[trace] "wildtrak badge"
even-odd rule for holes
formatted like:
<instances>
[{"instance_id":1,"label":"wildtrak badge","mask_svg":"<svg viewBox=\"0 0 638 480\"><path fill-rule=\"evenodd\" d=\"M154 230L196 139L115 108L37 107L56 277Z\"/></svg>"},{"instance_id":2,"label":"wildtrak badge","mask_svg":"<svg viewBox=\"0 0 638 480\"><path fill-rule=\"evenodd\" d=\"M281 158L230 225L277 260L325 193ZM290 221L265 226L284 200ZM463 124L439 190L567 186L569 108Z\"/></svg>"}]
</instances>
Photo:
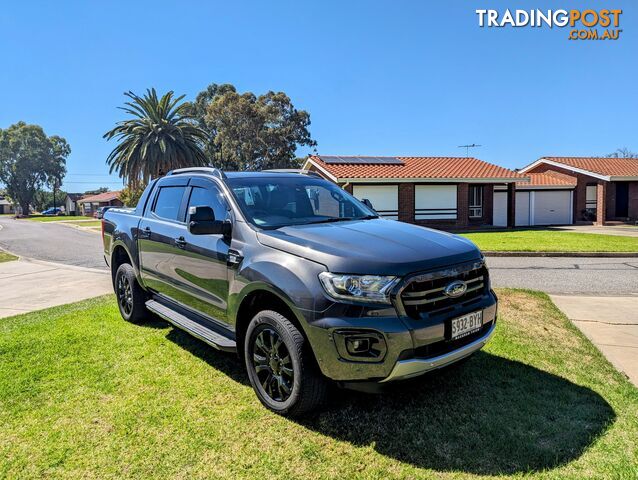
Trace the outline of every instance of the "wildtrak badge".
<instances>
[{"instance_id":1,"label":"wildtrak badge","mask_svg":"<svg viewBox=\"0 0 638 480\"><path fill-rule=\"evenodd\" d=\"M574 9L570 10L558 9L542 10L538 9L524 10L517 9L513 11L507 9L503 12L493 9L476 9L480 27L495 27L499 28L508 27L530 27L534 28L547 27L552 28L557 27L561 28L566 27L571 28L568 39L573 40L617 40L622 30L618 28L620 24L621 9L581 10Z\"/></svg>"}]
</instances>

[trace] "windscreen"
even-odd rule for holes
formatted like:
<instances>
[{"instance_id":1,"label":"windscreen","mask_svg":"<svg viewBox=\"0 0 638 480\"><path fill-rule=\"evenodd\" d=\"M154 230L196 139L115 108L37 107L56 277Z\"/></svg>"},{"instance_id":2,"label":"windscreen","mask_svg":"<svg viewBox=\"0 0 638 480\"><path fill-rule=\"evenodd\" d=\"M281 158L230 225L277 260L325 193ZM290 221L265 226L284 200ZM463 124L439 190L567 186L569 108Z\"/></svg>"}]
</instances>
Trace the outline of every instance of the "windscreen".
<instances>
[{"instance_id":1,"label":"windscreen","mask_svg":"<svg viewBox=\"0 0 638 480\"><path fill-rule=\"evenodd\" d=\"M279 176L265 176L231 178L226 180L247 219L256 226L264 228L275 228L283 226L377 218L376 213L336 185L324 180L301 175Z\"/></svg>"}]
</instances>

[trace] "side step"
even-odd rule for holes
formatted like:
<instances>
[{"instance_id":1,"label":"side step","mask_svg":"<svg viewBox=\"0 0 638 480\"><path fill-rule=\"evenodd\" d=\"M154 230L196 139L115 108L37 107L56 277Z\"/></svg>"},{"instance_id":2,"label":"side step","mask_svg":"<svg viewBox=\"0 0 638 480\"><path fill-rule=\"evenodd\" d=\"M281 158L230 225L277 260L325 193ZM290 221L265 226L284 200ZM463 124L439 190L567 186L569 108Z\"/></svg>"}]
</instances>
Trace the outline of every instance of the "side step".
<instances>
[{"instance_id":1,"label":"side step","mask_svg":"<svg viewBox=\"0 0 638 480\"><path fill-rule=\"evenodd\" d=\"M175 326L187 332L217 349L228 352L236 352L236 341L214 331L199 323L155 300L150 300L145 303L148 310L163 318Z\"/></svg>"}]
</instances>

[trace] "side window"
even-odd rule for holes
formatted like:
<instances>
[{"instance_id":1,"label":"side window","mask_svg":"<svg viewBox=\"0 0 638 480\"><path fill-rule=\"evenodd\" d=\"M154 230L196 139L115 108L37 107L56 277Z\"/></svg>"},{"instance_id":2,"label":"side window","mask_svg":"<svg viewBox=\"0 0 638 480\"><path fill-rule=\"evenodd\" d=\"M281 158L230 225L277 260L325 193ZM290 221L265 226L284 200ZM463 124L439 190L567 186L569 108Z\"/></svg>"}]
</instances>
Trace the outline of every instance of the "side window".
<instances>
[{"instance_id":1,"label":"side window","mask_svg":"<svg viewBox=\"0 0 638 480\"><path fill-rule=\"evenodd\" d=\"M154 205L153 212L159 217L163 219L177 221L182 199L186 187L180 186L168 186L166 187L161 187Z\"/></svg>"},{"instance_id":2,"label":"side window","mask_svg":"<svg viewBox=\"0 0 638 480\"><path fill-rule=\"evenodd\" d=\"M190 213L191 207L204 206L210 206L214 211L216 220L225 220L227 216L227 208L226 203L220 191L216 187L212 186L209 188L193 187L190 196L188 204L187 215Z\"/></svg>"}]
</instances>

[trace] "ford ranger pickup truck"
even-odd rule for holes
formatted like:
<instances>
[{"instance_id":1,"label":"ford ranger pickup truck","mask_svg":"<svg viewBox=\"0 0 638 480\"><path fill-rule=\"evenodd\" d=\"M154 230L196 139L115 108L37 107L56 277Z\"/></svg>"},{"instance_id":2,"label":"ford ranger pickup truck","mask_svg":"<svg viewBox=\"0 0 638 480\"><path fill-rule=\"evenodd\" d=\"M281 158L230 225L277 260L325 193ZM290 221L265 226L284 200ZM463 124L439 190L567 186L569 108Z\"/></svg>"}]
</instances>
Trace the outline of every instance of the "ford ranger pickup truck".
<instances>
[{"instance_id":1,"label":"ford ranger pickup truck","mask_svg":"<svg viewBox=\"0 0 638 480\"><path fill-rule=\"evenodd\" d=\"M111 272L119 309L124 320L141 322L153 313L221 351L236 352L244 362L249 380L260 401L268 408L282 415L296 416L319 407L326 398L329 380L342 386L361 389L365 385L389 385L459 361L482 348L495 330L497 303L482 254L472 242L458 236L402 222L380 218L367 200L360 201L338 186L310 172L224 172L211 168L188 168L173 171L149 184L135 209L112 208L105 212L102 224L104 255Z\"/></svg>"}]
</instances>

